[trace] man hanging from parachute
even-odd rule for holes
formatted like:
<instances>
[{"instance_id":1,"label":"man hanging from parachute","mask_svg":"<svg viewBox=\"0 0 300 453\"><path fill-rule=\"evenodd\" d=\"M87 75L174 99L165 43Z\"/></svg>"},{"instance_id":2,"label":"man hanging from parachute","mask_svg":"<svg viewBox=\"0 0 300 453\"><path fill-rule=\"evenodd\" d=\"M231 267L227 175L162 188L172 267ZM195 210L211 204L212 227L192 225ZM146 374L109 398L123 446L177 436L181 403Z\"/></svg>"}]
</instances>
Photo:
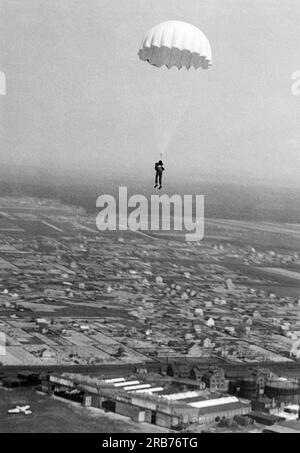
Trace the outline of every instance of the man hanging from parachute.
<instances>
[{"instance_id":1,"label":"man hanging from parachute","mask_svg":"<svg viewBox=\"0 0 300 453\"><path fill-rule=\"evenodd\" d=\"M140 59L158 68L165 66L169 69L174 66L180 69L185 66L188 70L192 67L196 70L201 67L203 69L208 69L212 64L212 56L210 43L202 31L191 24L179 21L167 21L154 27L146 33L138 53ZM162 176L164 168L161 160L155 164L155 188L159 185L160 190L162 187Z\"/></svg>"},{"instance_id":2,"label":"man hanging from parachute","mask_svg":"<svg viewBox=\"0 0 300 453\"><path fill-rule=\"evenodd\" d=\"M162 187L162 175L164 170L165 170L163 166L163 162L161 160L155 163L155 169L156 173L155 178L155 183L154 188L157 188L157 187L159 183L159 187L158 188L161 189Z\"/></svg>"}]
</instances>

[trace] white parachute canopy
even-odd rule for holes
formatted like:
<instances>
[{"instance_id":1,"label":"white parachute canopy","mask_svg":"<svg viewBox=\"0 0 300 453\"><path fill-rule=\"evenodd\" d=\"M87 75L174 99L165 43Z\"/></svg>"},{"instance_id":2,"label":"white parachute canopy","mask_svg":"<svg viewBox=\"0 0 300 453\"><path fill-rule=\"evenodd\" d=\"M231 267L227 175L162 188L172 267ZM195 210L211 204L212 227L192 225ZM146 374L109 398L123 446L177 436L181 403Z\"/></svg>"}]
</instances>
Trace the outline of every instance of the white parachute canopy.
<instances>
[{"instance_id":1,"label":"white parachute canopy","mask_svg":"<svg viewBox=\"0 0 300 453\"><path fill-rule=\"evenodd\" d=\"M191 66L196 69L200 68L207 69L212 65L212 56L210 43L202 31L193 25L179 21L167 21L154 27L146 33L138 53L141 60L149 62L152 65L159 67L165 66L169 69L174 66L179 69L185 66L188 70Z\"/></svg>"}]
</instances>

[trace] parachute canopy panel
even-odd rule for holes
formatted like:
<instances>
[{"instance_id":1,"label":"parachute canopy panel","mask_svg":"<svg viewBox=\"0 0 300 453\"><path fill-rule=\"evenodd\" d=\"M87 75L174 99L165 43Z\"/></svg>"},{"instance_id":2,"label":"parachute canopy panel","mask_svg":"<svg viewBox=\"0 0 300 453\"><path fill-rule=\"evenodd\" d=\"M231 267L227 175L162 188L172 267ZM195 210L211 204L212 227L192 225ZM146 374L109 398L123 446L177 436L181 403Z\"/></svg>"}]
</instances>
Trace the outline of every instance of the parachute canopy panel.
<instances>
[{"instance_id":1,"label":"parachute canopy panel","mask_svg":"<svg viewBox=\"0 0 300 453\"><path fill-rule=\"evenodd\" d=\"M179 69L185 66L188 70L191 66L196 69L200 68L207 69L212 65L212 56L210 43L202 31L193 25L179 21L168 21L155 26L149 31L144 38L138 53L141 60L146 61L157 67L165 66L169 69L174 66Z\"/></svg>"}]
</instances>

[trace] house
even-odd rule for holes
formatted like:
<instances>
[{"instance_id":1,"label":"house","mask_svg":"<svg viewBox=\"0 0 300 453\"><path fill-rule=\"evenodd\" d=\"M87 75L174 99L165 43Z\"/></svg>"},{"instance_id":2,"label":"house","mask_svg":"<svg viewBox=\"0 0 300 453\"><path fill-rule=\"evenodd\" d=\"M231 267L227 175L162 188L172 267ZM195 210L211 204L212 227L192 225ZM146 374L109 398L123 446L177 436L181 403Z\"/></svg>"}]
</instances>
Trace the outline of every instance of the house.
<instances>
[{"instance_id":1,"label":"house","mask_svg":"<svg viewBox=\"0 0 300 453\"><path fill-rule=\"evenodd\" d=\"M194 380L198 380L201 381L202 379L203 374L203 370L202 370L196 366L192 368L190 372L190 379Z\"/></svg>"},{"instance_id":2,"label":"house","mask_svg":"<svg viewBox=\"0 0 300 453\"><path fill-rule=\"evenodd\" d=\"M169 364L167 368L167 372L168 376L188 379L190 376L190 367L188 363L186 362L173 362Z\"/></svg>"},{"instance_id":3,"label":"house","mask_svg":"<svg viewBox=\"0 0 300 453\"><path fill-rule=\"evenodd\" d=\"M41 354L40 354L43 359L50 359L55 357L55 352L50 350L51 349L45 349L41 351Z\"/></svg>"},{"instance_id":4,"label":"house","mask_svg":"<svg viewBox=\"0 0 300 453\"><path fill-rule=\"evenodd\" d=\"M220 368L216 367L215 367L204 373L202 377L202 380L211 391L222 391L226 392L228 389L228 381L226 380L224 370Z\"/></svg>"}]
</instances>

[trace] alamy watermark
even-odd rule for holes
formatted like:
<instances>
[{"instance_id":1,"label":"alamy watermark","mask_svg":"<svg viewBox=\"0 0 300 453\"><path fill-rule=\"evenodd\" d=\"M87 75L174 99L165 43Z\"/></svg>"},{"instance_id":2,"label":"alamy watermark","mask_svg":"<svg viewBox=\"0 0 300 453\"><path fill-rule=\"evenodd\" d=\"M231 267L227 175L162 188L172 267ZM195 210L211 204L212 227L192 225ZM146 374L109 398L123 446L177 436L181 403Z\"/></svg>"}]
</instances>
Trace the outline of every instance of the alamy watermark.
<instances>
[{"instance_id":1,"label":"alamy watermark","mask_svg":"<svg viewBox=\"0 0 300 453\"><path fill-rule=\"evenodd\" d=\"M6 94L6 77L4 72L0 71L0 96L5 96Z\"/></svg>"},{"instance_id":2,"label":"alamy watermark","mask_svg":"<svg viewBox=\"0 0 300 453\"><path fill-rule=\"evenodd\" d=\"M97 228L101 231L129 230L136 231L185 231L185 241L201 241L204 236L204 195L185 195L183 196L175 194L170 197L166 194L160 195L151 195L150 202L144 195L138 194L133 195L128 198L128 192L127 187L119 187L118 200L112 195L100 195L96 202L96 206L101 209L96 218L96 222Z\"/></svg>"},{"instance_id":3,"label":"alamy watermark","mask_svg":"<svg viewBox=\"0 0 300 453\"><path fill-rule=\"evenodd\" d=\"M300 96L300 69L299 71L295 71L292 75L291 78L293 82L291 86L291 91L294 97L295 96Z\"/></svg>"}]
</instances>

